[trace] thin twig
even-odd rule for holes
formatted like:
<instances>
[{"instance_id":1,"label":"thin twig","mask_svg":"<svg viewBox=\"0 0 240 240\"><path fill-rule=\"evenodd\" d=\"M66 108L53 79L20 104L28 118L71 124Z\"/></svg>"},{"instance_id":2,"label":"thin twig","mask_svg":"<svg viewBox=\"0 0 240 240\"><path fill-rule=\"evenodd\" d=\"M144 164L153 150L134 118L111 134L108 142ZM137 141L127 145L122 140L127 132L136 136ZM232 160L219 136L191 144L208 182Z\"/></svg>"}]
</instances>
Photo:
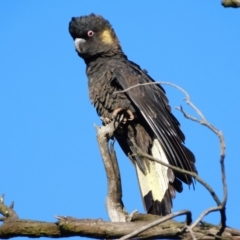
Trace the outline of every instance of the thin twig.
<instances>
[{"instance_id":1,"label":"thin twig","mask_svg":"<svg viewBox=\"0 0 240 240\"><path fill-rule=\"evenodd\" d=\"M184 111L182 107L176 109L180 111L181 111L186 118L196 122L207 127L217 135L219 139L220 143L220 161L222 178L223 192L223 198L222 203L219 199L215 193L210 186L206 185L201 180L201 183L197 177L197 174L190 172L181 169L180 173L181 172L188 174L192 176L198 181L206 187L213 197L216 202L218 206L218 210L220 211L221 215L221 222L223 227L226 227L226 217L225 208L227 200L227 188L226 177L224 161L225 157L225 149L226 147L224 137L221 131L216 128L208 122L201 111L192 103L190 99L190 95L184 89L177 85L169 82L149 82L147 83L140 83L123 90L115 92L115 93L126 92L136 87L150 85L162 84L163 85L169 85L174 87L183 92L186 98L184 99L189 106L194 109L196 113L200 116L200 119L194 118L196 117L191 116ZM173 169L177 171L179 171L179 169L172 168L174 167L169 165L161 163L162 164ZM155 161L157 159L152 159L151 155L147 157ZM201 216L197 219L200 219L202 215L199 215ZM205 216L204 213L206 212L203 212L203 216Z\"/></svg>"},{"instance_id":2,"label":"thin twig","mask_svg":"<svg viewBox=\"0 0 240 240\"><path fill-rule=\"evenodd\" d=\"M224 137L221 131L216 128L206 120L206 119L202 113L190 100L190 96L185 90L181 92L185 93L186 99L185 98L186 103L192 107L200 117L202 119L197 119L191 116L184 111L182 107L177 109L182 112L185 117L200 124L205 126L212 131L218 136L220 144L220 162L222 179L223 193L223 199L221 204L218 204L218 207L212 208L210 208L204 211L195 222L194 224L195 226L202 220L204 216L213 211L215 211L219 210L221 215L221 223L223 228L227 227L226 226L226 215L225 208L227 200L227 189L226 176L224 160L225 158L225 153L226 147ZM173 86L175 85L169 84ZM179 89L178 85L177 88Z\"/></svg>"},{"instance_id":3,"label":"thin twig","mask_svg":"<svg viewBox=\"0 0 240 240\"><path fill-rule=\"evenodd\" d=\"M192 229L196 226L197 226L199 222L201 222L203 218L211 212L213 212L218 211L222 209L222 208L221 204L220 206L214 207L209 208L202 212L200 216L196 219L194 223L190 224L192 225L188 227L191 229Z\"/></svg>"},{"instance_id":4,"label":"thin twig","mask_svg":"<svg viewBox=\"0 0 240 240\"><path fill-rule=\"evenodd\" d=\"M221 174L223 190L223 199L221 204L218 204L219 207L222 206L219 209L221 214L221 222L223 227L226 227L226 217L225 208L227 200L228 191L227 190L226 176L224 160L225 160L225 156L226 146L225 142L224 137L221 131L216 128L206 120L206 119L200 111L190 100L190 97L187 93L186 97L186 101L189 102L190 102L191 107L192 107L197 110L197 114L199 112L201 113L200 117L202 117L203 116L203 118L199 120L191 116L184 111L182 107L181 108L177 108L177 110L181 111L186 118L196 122L200 124L205 126L218 136L220 144L220 158Z\"/></svg>"},{"instance_id":5,"label":"thin twig","mask_svg":"<svg viewBox=\"0 0 240 240\"><path fill-rule=\"evenodd\" d=\"M128 91L136 87L150 85L159 85L157 84L166 85L172 86L174 87L181 91L181 92L185 94L186 98L187 99L184 99L188 105L192 107L202 119L205 119L202 113L195 105L191 103L190 98L190 96L184 89L177 85L169 82L164 82L159 81L155 82L141 83L140 83L130 87L123 90L114 92L115 93L123 93Z\"/></svg>"},{"instance_id":6,"label":"thin twig","mask_svg":"<svg viewBox=\"0 0 240 240\"><path fill-rule=\"evenodd\" d=\"M153 157L150 155L143 152L142 151L136 144L135 141L134 142L132 138L131 141L134 146L137 150L137 155L140 156L148 158L148 159L159 163L176 171L187 174L191 176L204 186L210 193L217 204L217 205L221 205L221 201L220 200L213 189L212 188L212 187L201 178L200 179L199 175L194 172L188 171L166 163L158 159Z\"/></svg>"},{"instance_id":7,"label":"thin twig","mask_svg":"<svg viewBox=\"0 0 240 240\"><path fill-rule=\"evenodd\" d=\"M210 186L209 184L208 184L195 173L167 164L162 161L155 158L148 154L142 152L136 144L135 141L132 141L137 150L137 155L140 156L145 157L149 159L159 163L172 169L190 175L200 183L209 191L216 202L218 206L207 209L199 216L191 226L187 227L191 229L191 230L196 226L197 226L200 221L208 214L211 212L218 211L222 212L221 211L223 208L223 206L221 202L214 191ZM226 218L224 217L222 216L222 218ZM224 220L223 222L225 222Z\"/></svg>"},{"instance_id":8,"label":"thin twig","mask_svg":"<svg viewBox=\"0 0 240 240\"><path fill-rule=\"evenodd\" d=\"M219 130L207 121L203 114L191 101L190 96L185 90L178 86L178 85L167 82L162 82L162 84L164 84L172 86L178 89L184 93L186 97L185 101L186 101L187 104L193 108L200 117L202 119L198 120L197 118L197 120L188 114L182 109L184 108L180 108L180 110L184 115L185 117L189 119L197 122L205 126L215 133L218 136L220 144L220 158L221 172L222 176L223 192L224 194L222 203L223 207L225 207L227 200L227 190L226 175L224 161L226 153L226 146L225 142L224 137L221 131Z\"/></svg>"},{"instance_id":9,"label":"thin twig","mask_svg":"<svg viewBox=\"0 0 240 240\"><path fill-rule=\"evenodd\" d=\"M166 221L175 217L178 216L190 214L192 213L188 210L183 210L181 211L169 214L148 224L136 230L131 233L124 236L119 239L120 240L124 240L129 239L155 226Z\"/></svg>"}]
</instances>

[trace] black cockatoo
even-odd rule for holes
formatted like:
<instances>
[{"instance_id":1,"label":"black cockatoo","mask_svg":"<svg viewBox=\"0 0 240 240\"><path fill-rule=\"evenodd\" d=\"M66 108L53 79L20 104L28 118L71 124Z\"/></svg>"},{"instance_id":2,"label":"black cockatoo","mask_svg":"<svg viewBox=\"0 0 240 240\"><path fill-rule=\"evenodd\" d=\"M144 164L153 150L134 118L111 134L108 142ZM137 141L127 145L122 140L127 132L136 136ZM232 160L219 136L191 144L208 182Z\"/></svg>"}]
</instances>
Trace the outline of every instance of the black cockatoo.
<instances>
[{"instance_id":1,"label":"black cockatoo","mask_svg":"<svg viewBox=\"0 0 240 240\"><path fill-rule=\"evenodd\" d=\"M196 172L194 155L189 149L184 146L185 137L180 129L180 125L177 119L172 115L164 89L159 85L147 85L134 87L125 92L118 92L138 84L155 82L149 75L136 64L128 59L122 50L120 43L110 23L100 15L91 14L87 16L73 17L69 24L69 32L74 41L76 50L79 56L85 61L88 80L89 94L91 101L104 123L108 123L121 114L125 116L120 127L114 132L114 136L122 149L132 162L136 169L137 176L144 205L147 212L152 214L165 215L171 212L172 204L172 200L175 196L175 191L182 192L182 182L189 185L193 183L192 177L188 175L180 173L158 163L142 157L138 157L135 153L132 139L141 150L164 162L186 170Z\"/></svg>"}]
</instances>

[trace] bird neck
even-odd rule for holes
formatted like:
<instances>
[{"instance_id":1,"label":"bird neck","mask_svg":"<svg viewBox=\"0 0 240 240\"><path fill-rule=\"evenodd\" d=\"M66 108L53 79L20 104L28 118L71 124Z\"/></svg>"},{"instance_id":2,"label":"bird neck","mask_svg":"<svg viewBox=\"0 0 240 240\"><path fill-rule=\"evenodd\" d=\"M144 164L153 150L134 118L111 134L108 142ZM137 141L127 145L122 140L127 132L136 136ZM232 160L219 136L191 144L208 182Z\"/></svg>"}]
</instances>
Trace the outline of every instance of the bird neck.
<instances>
[{"instance_id":1,"label":"bird neck","mask_svg":"<svg viewBox=\"0 0 240 240\"><path fill-rule=\"evenodd\" d=\"M97 63L105 62L109 59L116 58L123 58L127 59L127 57L123 52L121 48L115 48L110 51L98 54L88 58L84 58L84 60L87 66L87 68L92 65L95 65Z\"/></svg>"}]
</instances>

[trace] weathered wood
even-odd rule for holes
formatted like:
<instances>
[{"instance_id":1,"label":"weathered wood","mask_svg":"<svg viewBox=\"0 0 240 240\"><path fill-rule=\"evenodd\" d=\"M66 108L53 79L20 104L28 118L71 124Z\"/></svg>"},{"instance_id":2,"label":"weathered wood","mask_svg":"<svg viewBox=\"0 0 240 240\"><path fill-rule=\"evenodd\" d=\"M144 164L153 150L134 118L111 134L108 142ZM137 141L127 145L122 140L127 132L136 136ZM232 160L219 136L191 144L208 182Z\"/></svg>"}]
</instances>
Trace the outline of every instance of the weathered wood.
<instances>
[{"instance_id":1,"label":"weathered wood","mask_svg":"<svg viewBox=\"0 0 240 240\"><path fill-rule=\"evenodd\" d=\"M236 8L240 7L240 0L222 0L222 5L225 7L229 7Z\"/></svg>"},{"instance_id":2,"label":"weathered wood","mask_svg":"<svg viewBox=\"0 0 240 240\"><path fill-rule=\"evenodd\" d=\"M130 233L136 229L141 227L150 222L158 218L159 216L136 214L133 219L137 221L131 222L107 222L100 219L76 219L69 217L58 217L59 221L58 223L45 222L25 220L18 220L4 223L0 228L0 238L3 239L20 236L37 237L46 237L57 238L75 236L104 239L107 238L118 238ZM183 228L184 224L172 220L163 223L144 232L138 235L139 238L156 238L181 239L185 240L191 238L190 234L186 232L182 233L179 230ZM215 239L215 234L220 231L220 227L209 224L205 224L202 226L198 226L193 229L194 234L196 238L207 239ZM230 228L226 228L222 236L223 239L240 239L240 231Z\"/></svg>"}]
</instances>

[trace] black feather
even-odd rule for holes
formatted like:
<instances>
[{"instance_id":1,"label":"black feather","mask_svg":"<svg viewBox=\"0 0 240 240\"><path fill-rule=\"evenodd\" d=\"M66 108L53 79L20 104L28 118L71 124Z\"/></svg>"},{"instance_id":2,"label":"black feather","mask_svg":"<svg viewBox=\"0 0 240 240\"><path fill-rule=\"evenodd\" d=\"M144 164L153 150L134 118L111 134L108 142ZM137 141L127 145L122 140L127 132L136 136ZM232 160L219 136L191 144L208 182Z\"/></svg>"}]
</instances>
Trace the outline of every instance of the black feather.
<instances>
[{"instance_id":1,"label":"black feather","mask_svg":"<svg viewBox=\"0 0 240 240\"><path fill-rule=\"evenodd\" d=\"M133 121L128 121L115 131L114 135L125 153L136 166L145 174L149 165L149 160L136 155L136 150L132 143L131 139L133 139L140 149L146 153L151 154L151 148L155 139L157 138L170 164L189 171L196 172L195 164L195 158L192 152L184 146L185 137L180 128L179 122L173 115L163 88L158 84L154 84L134 87L128 90L128 88L141 84L148 83L156 83L145 70L143 70L136 64L128 59L122 50L116 35L109 22L99 15L90 15L77 18L73 18L69 25L69 31L73 39L78 38L85 38L85 42L84 53L79 53L79 56L83 58L87 66L87 71L89 90L89 96L96 109L98 114L102 117L111 119L114 110L120 108L131 111L135 117ZM191 176L169 169L167 173L169 185L161 201L154 200L153 194L151 190L143 197L146 209L150 213L164 215L171 212L172 204L172 200L175 196L175 191L182 192L182 182L189 184L193 183ZM97 33L90 39L85 35L90 28ZM108 32L109 41L103 40L100 34Z\"/></svg>"}]
</instances>

